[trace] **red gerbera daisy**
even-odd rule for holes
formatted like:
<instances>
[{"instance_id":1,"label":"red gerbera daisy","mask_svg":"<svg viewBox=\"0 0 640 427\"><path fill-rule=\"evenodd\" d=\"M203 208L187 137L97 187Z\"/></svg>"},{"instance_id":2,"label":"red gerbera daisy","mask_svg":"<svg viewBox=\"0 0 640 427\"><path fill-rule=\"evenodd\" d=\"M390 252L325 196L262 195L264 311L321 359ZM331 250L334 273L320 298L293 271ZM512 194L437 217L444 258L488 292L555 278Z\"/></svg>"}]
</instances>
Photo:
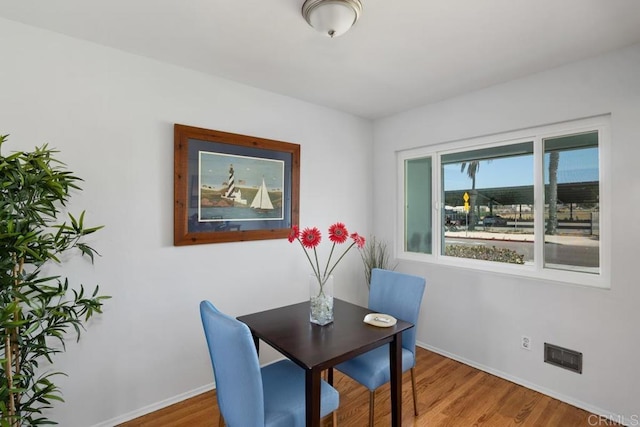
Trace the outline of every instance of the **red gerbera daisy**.
<instances>
[{"instance_id":1,"label":"red gerbera daisy","mask_svg":"<svg viewBox=\"0 0 640 427\"><path fill-rule=\"evenodd\" d=\"M335 243L340 243L338 244L344 243L347 239L349 235L347 229L343 223L338 222L330 226L328 231L330 240Z\"/></svg>"},{"instance_id":2,"label":"red gerbera daisy","mask_svg":"<svg viewBox=\"0 0 640 427\"><path fill-rule=\"evenodd\" d=\"M314 227L310 228L308 227L303 230L300 236L302 245L305 247L310 249L318 246L321 240L321 233L318 228Z\"/></svg>"},{"instance_id":3,"label":"red gerbera daisy","mask_svg":"<svg viewBox=\"0 0 640 427\"><path fill-rule=\"evenodd\" d=\"M351 249L357 245L361 250L365 244L365 239L356 232L349 235L344 223L337 222L328 228L329 239L332 243L331 250L323 270L321 268L316 248L321 242L321 231L316 227L307 227L300 231L299 225L293 225L289 233L288 238L290 243L296 240L300 242L307 259L312 267L313 273L321 287L325 281L332 273L338 264ZM350 236L353 240L332 264L332 261L336 244L345 243ZM309 253L310 249L314 250L311 257Z\"/></svg>"},{"instance_id":4,"label":"red gerbera daisy","mask_svg":"<svg viewBox=\"0 0 640 427\"><path fill-rule=\"evenodd\" d=\"M364 247L365 243L365 238L357 233L354 233L349 236L353 239L356 244L360 249Z\"/></svg>"},{"instance_id":5,"label":"red gerbera daisy","mask_svg":"<svg viewBox=\"0 0 640 427\"><path fill-rule=\"evenodd\" d=\"M300 233L299 231L299 227L296 225L294 225L291 230L288 237L288 240L290 243L298 239Z\"/></svg>"}]
</instances>

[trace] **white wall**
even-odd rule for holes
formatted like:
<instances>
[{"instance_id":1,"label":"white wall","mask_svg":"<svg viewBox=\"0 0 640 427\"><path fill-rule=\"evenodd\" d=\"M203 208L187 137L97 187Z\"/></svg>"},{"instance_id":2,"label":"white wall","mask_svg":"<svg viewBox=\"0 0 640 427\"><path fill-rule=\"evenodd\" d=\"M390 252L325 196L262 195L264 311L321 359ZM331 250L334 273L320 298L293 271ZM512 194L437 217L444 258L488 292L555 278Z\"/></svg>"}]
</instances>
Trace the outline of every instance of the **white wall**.
<instances>
[{"instance_id":1,"label":"white wall","mask_svg":"<svg viewBox=\"0 0 640 427\"><path fill-rule=\"evenodd\" d=\"M637 256L640 243L640 223L637 218L640 207L640 180L637 163L640 155L640 44L631 48L413 110L377 121L374 127L374 234L392 240L395 228L396 211L388 195L397 193L395 151L608 113L612 115L612 157L609 177L613 188L612 269L611 290L605 290L538 281L424 263L402 262L397 269L427 276L427 288L417 339L437 351L553 395L581 407L607 415L623 415L637 423L640 412L640 376L638 328L640 324L640 287L638 283ZM543 342L548 342L580 351L584 354L583 375L577 374L543 363ZM521 334L530 336L534 345L531 352L519 348Z\"/></svg>"},{"instance_id":2,"label":"white wall","mask_svg":"<svg viewBox=\"0 0 640 427\"><path fill-rule=\"evenodd\" d=\"M301 226L313 225L324 229L337 220L345 223L349 229L368 236L372 225L372 122L271 93L0 19L0 134L12 134L3 150L28 150L45 142L61 150L60 156L75 173L84 179L84 191L74 196L70 210L78 212L86 208L89 224L106 226L92 241L102 256L92 268L85 260L72 258L62 271L75 283L100 284L102 292L114 297L106 303L104 314L91 321L79 344L69 342L67 353L56 358L56 368L70 375L58 379L67 402L57 406L50 416L64 426L112 425L211 386L212 374L199 319L198 302L208 298L222 310L234 316L308 299L307 276L311 270L299 248L283 240L173 247L173 123L178 123L301 144ZM353 250L336 270L336 295L354 302L366 302L366 291L359 255ZM262 362L275 358L275 354L265 352Z\"/></svg>"}]
</instances>

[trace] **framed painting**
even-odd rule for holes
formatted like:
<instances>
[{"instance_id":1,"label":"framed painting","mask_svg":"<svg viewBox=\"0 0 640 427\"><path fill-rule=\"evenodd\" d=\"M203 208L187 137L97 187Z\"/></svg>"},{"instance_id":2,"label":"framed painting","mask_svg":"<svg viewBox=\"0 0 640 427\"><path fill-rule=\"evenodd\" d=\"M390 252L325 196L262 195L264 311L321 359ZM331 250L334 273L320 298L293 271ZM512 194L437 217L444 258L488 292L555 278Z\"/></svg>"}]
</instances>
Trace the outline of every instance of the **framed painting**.
<instances>
[{"instance_id":1,"label":"framed painting","mask_svg":"<svg viewBox=\"0 0 640 427\"><path fill-rule=\"evenodd\" d=\"M175 124L174 129L174 242L175 246L211 243L287 238L292 225L299 223L300 145L291 143Z\"/></svg>"}]
</instances>

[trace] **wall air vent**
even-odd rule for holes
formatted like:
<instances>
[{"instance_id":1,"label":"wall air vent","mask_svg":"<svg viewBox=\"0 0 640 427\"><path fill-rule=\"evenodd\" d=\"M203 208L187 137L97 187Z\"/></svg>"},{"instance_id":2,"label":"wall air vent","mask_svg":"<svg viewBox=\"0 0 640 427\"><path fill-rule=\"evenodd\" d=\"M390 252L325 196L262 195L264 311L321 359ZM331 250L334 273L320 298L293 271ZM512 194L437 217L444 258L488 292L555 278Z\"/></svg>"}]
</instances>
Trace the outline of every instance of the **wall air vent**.
<instances>
[{"instance_id":1,"label":"wall air vent","mask_svg":"<svg viewBox=\"0 0 640 427\"><path fill-rule=\"evenodd\" d=\"M544 362L581 374L582 372L582 353L572 350L553 345L548 343L544 343Z\"/></svg>"}]
</instances>

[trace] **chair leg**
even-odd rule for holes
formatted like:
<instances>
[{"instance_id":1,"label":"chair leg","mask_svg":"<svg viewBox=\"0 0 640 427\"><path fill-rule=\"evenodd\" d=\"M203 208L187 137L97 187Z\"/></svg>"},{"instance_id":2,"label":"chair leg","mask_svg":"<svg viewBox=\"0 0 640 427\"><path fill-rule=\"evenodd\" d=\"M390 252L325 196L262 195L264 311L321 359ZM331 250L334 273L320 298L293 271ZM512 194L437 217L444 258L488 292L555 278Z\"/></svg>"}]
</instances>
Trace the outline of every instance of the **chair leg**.
<instances>
[{"instance_id":1,"label":"chair leg","mask_svg":"<svg viewBox=\"0 0 640 427\"><path fill-rule=\"evenodd\" d=\"M374 421L374 410L375 394L375 390L371 391L370 392L370 403L369 408L370 406L369 417L369 427L373 427Z\"/></svg>"},{"instance_id":2,"label":"chair leg","mask_svg":"<svg viewBox=\"0 0 640 427\"><path fill-rule=\"evenodd\" d=\"M418 416L417 397L416 393L415 374L415 369L412 367L410 370L411 376L412 388L412 392L415 416Z\"/></svg>"},{"instance_id":3,"label":"chair leg","mask_svg":"<svg viewBox=\"0 0 640 427\"><path fill-rule=\"evenodd\" d=\"M332 420L332 425L333 427L337 427L337 421L338 423L337 414L337 409L333 411Z\"/></svg>"}]
</instances>

